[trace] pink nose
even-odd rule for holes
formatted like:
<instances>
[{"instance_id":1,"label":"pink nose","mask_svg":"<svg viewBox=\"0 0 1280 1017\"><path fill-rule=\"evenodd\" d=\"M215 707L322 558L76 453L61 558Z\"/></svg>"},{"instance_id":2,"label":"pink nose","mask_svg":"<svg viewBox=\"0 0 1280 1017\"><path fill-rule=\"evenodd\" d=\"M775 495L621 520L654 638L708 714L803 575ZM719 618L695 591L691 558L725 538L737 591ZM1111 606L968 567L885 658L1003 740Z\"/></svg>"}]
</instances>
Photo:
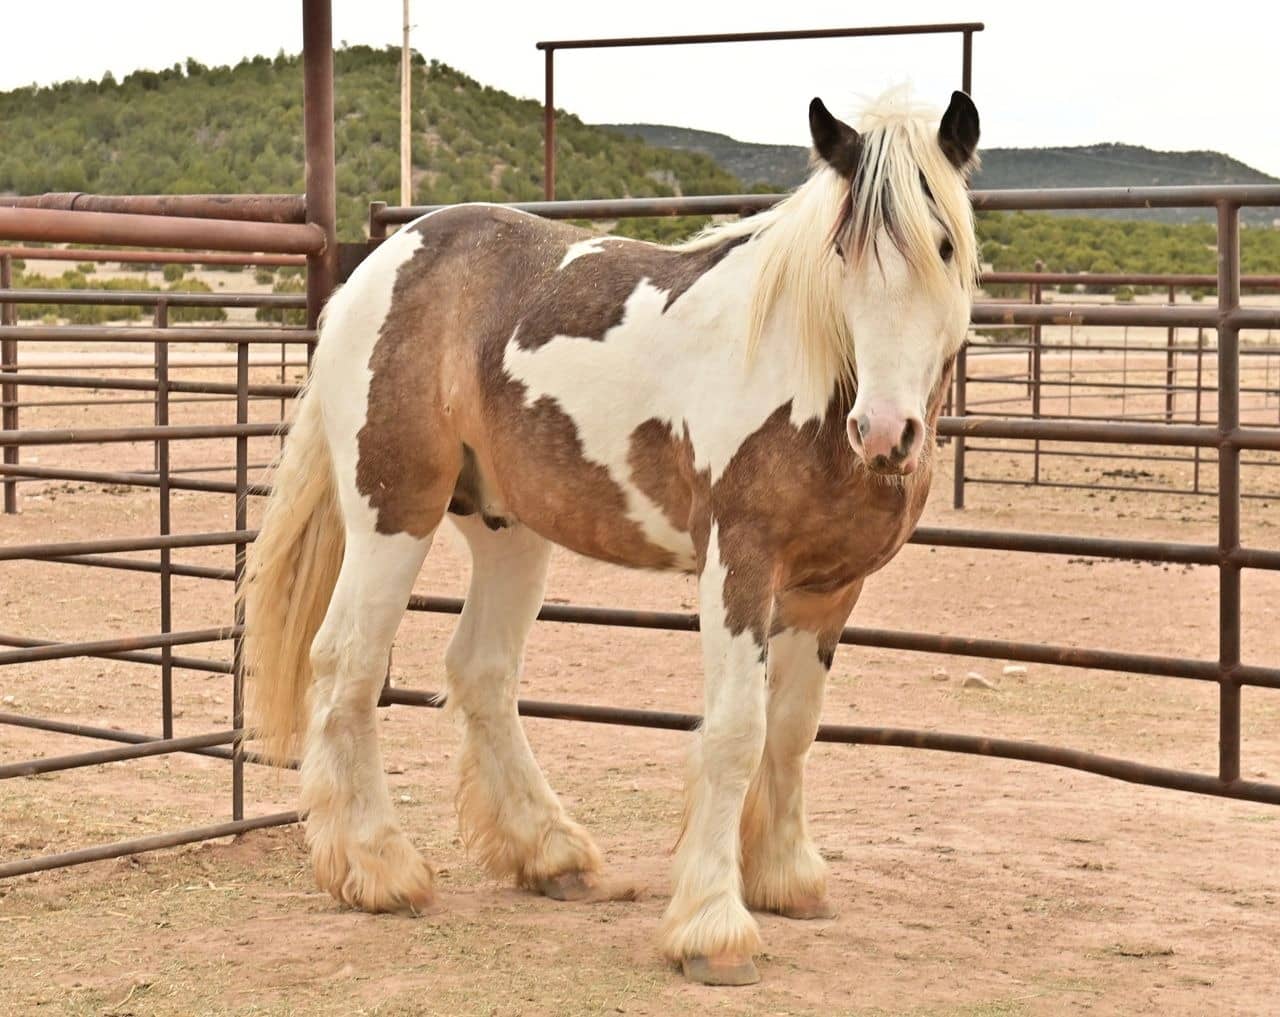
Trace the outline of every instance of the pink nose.
<instances>
[{"instance_id":1,"label":"pink nose","mask_svg":"<svg viewBox=\"0 0 1280 1017\"><path fill-rule=\"evenodd\" d=\"M865 413L855 417L850 414L847 424L850 441L853 447L862 457L868 468L877 473L893 475L910 475L917 468L923 443L924 426L921 420L913 416L903 417L893 413L873 414Z\"/></svg>"}]
</instances>

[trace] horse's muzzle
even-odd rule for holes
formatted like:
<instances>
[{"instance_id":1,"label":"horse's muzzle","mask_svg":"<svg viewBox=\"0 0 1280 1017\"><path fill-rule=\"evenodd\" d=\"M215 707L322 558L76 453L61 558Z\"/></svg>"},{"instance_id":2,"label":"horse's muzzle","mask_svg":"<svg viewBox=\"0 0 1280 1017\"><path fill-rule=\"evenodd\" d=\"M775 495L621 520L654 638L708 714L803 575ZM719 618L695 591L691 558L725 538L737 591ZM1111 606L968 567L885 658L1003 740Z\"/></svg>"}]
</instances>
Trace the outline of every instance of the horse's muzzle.
<instances>
[{"instance_id":1,"label":"horse's muzzle","mask_svg":"<svg viewBox=\"0 0 1280 1017\"><path fill-rule=\"evenodd\" d=\"M924 426L919 417L890 414L876 414L864 413L856 417L851 413L847 421L847 428L851 445L861 457L869 470L878 474L890 476L912 474L917 468L923 444Z\"/></svg>"}]
</instances>

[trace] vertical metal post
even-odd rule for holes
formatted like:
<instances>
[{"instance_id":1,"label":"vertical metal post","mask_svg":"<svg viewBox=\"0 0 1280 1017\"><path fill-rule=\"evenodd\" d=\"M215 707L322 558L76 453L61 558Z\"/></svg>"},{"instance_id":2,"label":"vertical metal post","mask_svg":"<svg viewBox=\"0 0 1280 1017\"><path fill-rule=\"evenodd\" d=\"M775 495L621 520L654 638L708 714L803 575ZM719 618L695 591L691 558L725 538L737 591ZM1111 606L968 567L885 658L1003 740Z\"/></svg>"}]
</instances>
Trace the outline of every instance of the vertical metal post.
<instances>
[{"instance_id":1,"label":"vertical metal post","mask_svg":"<svg viewBox=\"0 0 1280 1017\"><path fill-rule=\"evenodd\" d=\"M1228 320L1240 303L1240 247L1238 207L1224 199L1217 206L1218 310L1218 429L1219 603L1219 663L1220 717L1219 778L1225 782L1236 781L1240 776L1241 688L1236 672L1241 657L1241 569L1227 557L1240 549L1240 449L1229 440L1239 424L1239 328Z\"/></svg>"},{"instance_id":2,"label":"vertical metal post","mask_svg":"<svg viewBox=\"0 0 1280 1017\"><path fill-rule=\"evenodd\" d=\"M381 201L372 201L370 205L368 233L370 242L379 242L387 237L386 223L379 220L379 213L386 209L388 203Z\"/></svg>"},{"instance_id":3,"label":"vertical metal post","mask_svg":"<svg viewBox=\"0 0 1280 1017\"><path fill-rule=\"evenodd\" d=\"M973 33L966 30L963 34L962 77L962 90L967 95L972 96L972 51Z\"/></svg>"},{"instance_id":4,"label":"vertical metal post","mask_svg":"<svg viewBox=\"0 0 1280 1017\"><path fill-rule=\"evenodd\" d=\"M234 618L237 633L233 640L233 682L232 727L241 731L244 726L244 678L243 671L244 649L243 628L245 620L244 604L238 595L242 585L246 558L246 543L235 543L234 571L236 596ZM239 532L247 528L247 497L248 437L242 433L236 436L235 469L235 513L234 528ZM248 421L249 344L242 342L237 344L236 373L236 423L244 426ZM232 820L243 819L244 748L242 735L233 744L232 767Z\"/></svg>"},{"instance_id":5,"label":"vertical metal post","mask_svg":"<svg viewBox=\"0 0 1280 1017\"><path fill-rule=\"evenodd\" d=\"M307 256L307 326L317 328L321 309L336 284L337 264L332 28L330 0L303 0L305 173L306 177L306 221L320 227L325 237L325 249L318 254Z\"/></svg>"},{"instance_id":6,"label":"vertical metal post","mask_svg":"<svg viewBox=\"0 0 1280 1017\"><path fill-rule=\"evenodd\" d=\"M544 196L546 200L554 200L556 192L556 121L554 105L554 50L548 47L545 51L544 120Z\"/></svg>"},{"instance_id":7,"label":"vertical metal post","mask_svg":"<svg viewBox=\"0 0 1280 1017\"><path fill-rule=\"evenodd\" d=\"M411 84L412 80L410 38L410 0L403 0L403 22L401 72L400 147L400 205L406 206L412 203Z\"/></svg>"},{"instance_id":8,"label":"vertical metal post","mask_svg":"<svg viewBox=\"0 0 1280 1017\"><path fill-rule=\"evenodd\" d=\"M171 534L170 445L168 438L160 437L155 442L155 462L158 481L158 498L159 532L162 537ZM167 341L156 341L153 348L156 386L155 417L156 425L163 427L169 424L169 375ZM161 673L162 729L164 738L173 738L172 646L161 647ZM172 631L171 548L164 547L159 550L160 578L160 630L164 635ZM162 299L156 305L154 319L155 328L168 328L168 303Z\"/></svg>"},{"instance_id":9,"label":"vertical metal post","mask_svg":"<svg viewBox=\"0 0 1280 1017\"><path fill-rule=\"evenodd\" d=\"M965 437L961 434L954 438L953 508L963 509L965 493ZM956 374L955 387L954 414L958 417L965 417L966 410L967 341L957 354L955 370Z\"/></svg>"},{"instance_id":10,"label":"vertical metal post","mask_svg":"<svg viewBox=\"0 0 1280 1017\"><path fill-rule=\"evenodd\" d=\"M1199 426L1202 422L1204 332L1203 328L1197 328L1197 337L1194 423ZM1194 493L1200 493L1201 447L1197 445L1194 449L1194 465L1193 488Z\"/></svg>"},{"instance_id":11,"label":"vertical metal post","mask_svg":"<svg viewBox=\"0 0 1280 1017\"><path fill-rule=\"evenodd\" d=\"M7 381L0 388L0 430L18 430L18 386ZM0 371L17 372L17 340L7 339L0 340ZM3 484L3 510L5 514L17 514L17 484L14 478L6 478ZM8 289L13 287L12 255L0 253L0 288ZM9 303L0 303L0 325L16 324L16 305ZM19 460L19 445L10 445L3 448L3 463L15 466Z\"/></svg>"},{"instance_id":12,"label":"vertical metal post","mask_svg":"<svg viewBox=\"0 0 1280 1017\"><path fill-rule=\"evenodd\" d=\"M1167 330L1166 361L1166 382L1165 419L1167 423L1172 423L1174 415L1175 403L1175 394L1174 387L1176 378L1175 353L1176 330L1174 326L1170 325ZM1176 289L1175 285L1169 285L1169 303L1172 308L1176 301Z\"/></svg>"},{"instance_id":13,"label":"vertical metal post","mask_svg":"<svg viewBox=\"0 0 1280 1017\"><path fill-rule=\"evenodd\" d=\"M1032 325L1031 405L1032 419L1037 421L1041 415L1042 335L1041 324ZM1041 442L1038 438L1034 440L1033 465L1033 483L1040 483L1041 455ZM1042 303L1042 285L1037 282L1032 285L1032 303L1038 305ZM1043 272L1044 262L1037 260L1034 267L1036 272Z\"/></svg>"}]
</instances>

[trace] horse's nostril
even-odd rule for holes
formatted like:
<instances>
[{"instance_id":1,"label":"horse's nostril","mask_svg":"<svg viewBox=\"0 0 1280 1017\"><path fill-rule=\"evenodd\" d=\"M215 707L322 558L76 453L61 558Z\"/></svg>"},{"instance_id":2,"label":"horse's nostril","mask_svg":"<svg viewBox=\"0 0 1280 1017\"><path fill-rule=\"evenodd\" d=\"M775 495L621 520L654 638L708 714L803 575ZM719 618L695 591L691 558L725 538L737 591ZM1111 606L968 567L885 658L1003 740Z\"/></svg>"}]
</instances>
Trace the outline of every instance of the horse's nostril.
<instances>
[{"instance_id":1,"label":"horse's nostril","mask_svg":"<svg viewBox=\"0 0 1280 1017\"><path fill-rule=\"evenodd\" d=\"M866 415L862 415L857 420L857 428L860 439L865 440L867 435L871 428L871 423L870 418Z\"/></svg>"},{"instance_id":2,"label":"horse's nostril","mask_svg":"<svg viewBox=\"0 0 1280 1017\"><path fill-rule=\"evenodd\" d=\"M900 441L894 451L894 458L899 461L905 460L909 455L914 445L917 431L917 422L909 419L905 424Z\"/></svg>"}]
</instances>

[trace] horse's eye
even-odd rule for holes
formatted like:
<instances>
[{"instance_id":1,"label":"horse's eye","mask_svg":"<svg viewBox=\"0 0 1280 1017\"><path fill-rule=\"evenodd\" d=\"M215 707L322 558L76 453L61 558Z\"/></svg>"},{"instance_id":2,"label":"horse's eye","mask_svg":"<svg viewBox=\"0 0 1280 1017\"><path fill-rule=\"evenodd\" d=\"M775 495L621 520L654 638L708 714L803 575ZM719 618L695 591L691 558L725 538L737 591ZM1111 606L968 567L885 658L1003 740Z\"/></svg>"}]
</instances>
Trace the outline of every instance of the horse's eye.
<instances>
[{"instance_id":1,"label":"horse's eye","mask_svg":"<svg viewBox=\"0 0 1280 1017\"><path fill-rule=\"evenodd\" d=\"M838 239L834 243L834 248L837 255L840 259L844 259L844 254L843 250L842 245Z\"/></svg>"},{"instance_id":2,"label":"horse's eye","mask_svg":"<svg viewBox=\"0 0 1280 1017\"><path fill-rule=\"evenodd\" d=\"M953 245L950 239L944 239L941 243L939 249L939 254L944 263L951 261L954 251Z\"/></svg>"}]
</instances>

